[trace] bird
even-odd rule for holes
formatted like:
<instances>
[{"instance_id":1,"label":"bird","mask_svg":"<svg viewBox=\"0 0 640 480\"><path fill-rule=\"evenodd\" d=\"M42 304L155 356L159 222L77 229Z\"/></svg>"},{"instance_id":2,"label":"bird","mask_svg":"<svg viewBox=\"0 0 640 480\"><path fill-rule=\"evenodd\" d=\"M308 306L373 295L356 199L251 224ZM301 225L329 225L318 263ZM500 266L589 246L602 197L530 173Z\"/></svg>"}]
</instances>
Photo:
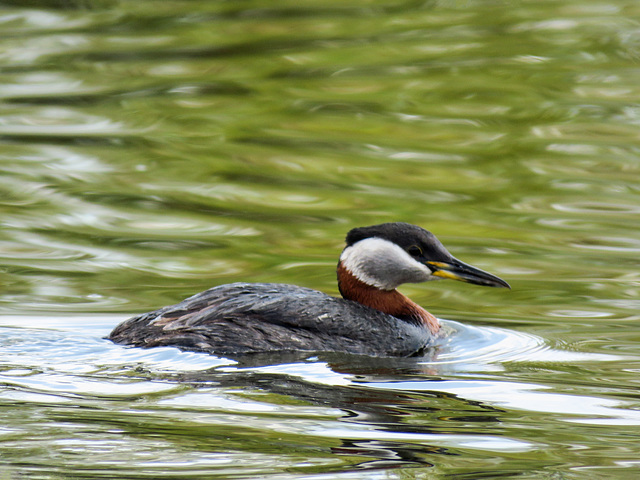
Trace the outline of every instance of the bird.
<instances>
[{"instance_id":1,"label":"bird","mask_svg":"<svg viewBox=\"0 0 640 480\"><path fill-rule=\"evenodd\" d=\"M459 261L451 255L434 234L417 225L401 222L392 222L350 229L346 236L346 244L340 255L337 270L338 287L342 298L334 297L319 291L294 285L273 283L234 283L217 286L192 296L178 303L130 318L117 326L107 338L118 344L147 348L163 346L172 346L184 351L204 352L220 356L239 356L258 353L293 352L339 352L380 357L406 357L419 356L438 342L443 335L438 318L397 290L400 285L440 279L452 279L483 286L510 288L507 282L494 275Z\"/></svg>"}]
</instances>

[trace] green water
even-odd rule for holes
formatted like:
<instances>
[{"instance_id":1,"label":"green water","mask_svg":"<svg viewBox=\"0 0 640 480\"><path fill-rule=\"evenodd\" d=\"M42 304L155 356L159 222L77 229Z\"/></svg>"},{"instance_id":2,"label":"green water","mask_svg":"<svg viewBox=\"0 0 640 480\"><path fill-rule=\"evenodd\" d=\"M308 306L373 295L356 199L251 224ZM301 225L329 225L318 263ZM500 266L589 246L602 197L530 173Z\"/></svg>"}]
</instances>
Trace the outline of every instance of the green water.
<instances>
[{"instance_id":1,"label":"green water","mask_svg":"<svg viewBox=\"0 0 640 480\"><path fill-rule=\"evenodd\" d=\"M456 478L633 479L640 473L640 273L640 3L634 0L496 1L348 2L31 0L1 2L0 17L0 479L153 478L396 479ZM415 361L320 355L249 364L168 349L124 349L101 338L131 314L173 303L210 286L235 281L288 282L336 294L335 265L349 228L387 221L408 221L432 230L456 257L505 278L513 290L487 289L450 281L408 286L402 291L441 318L469 326L436 358Z\"/></svg>"}]
</instances>

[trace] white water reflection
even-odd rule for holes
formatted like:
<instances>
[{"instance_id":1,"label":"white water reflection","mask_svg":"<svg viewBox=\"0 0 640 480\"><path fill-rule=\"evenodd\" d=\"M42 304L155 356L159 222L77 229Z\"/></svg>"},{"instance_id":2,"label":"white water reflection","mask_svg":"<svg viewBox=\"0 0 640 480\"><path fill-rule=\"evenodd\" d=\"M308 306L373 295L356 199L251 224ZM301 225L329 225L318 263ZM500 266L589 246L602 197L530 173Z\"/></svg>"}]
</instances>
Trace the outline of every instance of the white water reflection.
<instances>
[{"instance_id":1,"label":"white water reflection","mask_svg":"<svg viewBox=\"0 0 640 480\"><path fill-rule=\"evenodd\" d=\"M344 368L345 363L331 364L310 355L303 361L241 368L235 361L200 353L184 352L168 347L150 349L126 348L102 339L122 317L106 315L88 317L42 317L8 316L0 317L0 364L5 366L0 381L4 386L0 398L32 402L67 402L70 396L127 397L152 393L169 396L158 403L178 407L215 407L232 410L264 412L265 403L249 399L239 400L214 390L180 393L180 384L166 375L212 372L216 375L298 378L313 385L345 388L358 384L372 391L389 389L400 392L442 392L471 401L485 403L494 407L568 415L558 420L611 424L622 421L629 425L640 425L640 412L631 408L629 403L614 399L560 393L550 386L492 379L487 380L455 378L465 372L490 372L504 369L503 362L545 362L572 363L584 361L595 362L619 360L620 356L563 351L551 348L539 337L498 328L465 326L448 320L445 325L454 332L437 356L427 361L411 360L414 372L421 372L425 380L405 381L391 373L394 367L407 367L409 360L375 359L378 365L386 365L392 369L382 382L378 374L355 375ZM433 375L454 375L453 379L439 379ZM388 437L395 440L409 440L402 435ZM184 378L186 382L198 379L198 375ZM350 437L341 428L339 436ZM333 435L330 428L323 435ZM359 358L363 366L368 361ZM468 442L457 438L455 442ZM504 448L517 448L510 444Z\"/></svg>"},{"instance_id":2,"label":"white water reflection","mask_svg":"<svg viewBox=\"0 0 640 480\"><path fill-rule=\"evenodd\" d=\"M456 380L421 382L375 383L368 383L368 386L384 389L389 388L412 391L445 392L498 407L543 413L550 413L569 416L558 420L576 423L594 423L608 425L640 425L640 411L634 410L632 403L612 399L566 394L549 391L551 387L540 385L495 380L485 381L474 379L472 380Z\"/></svg>"}]
</instances>

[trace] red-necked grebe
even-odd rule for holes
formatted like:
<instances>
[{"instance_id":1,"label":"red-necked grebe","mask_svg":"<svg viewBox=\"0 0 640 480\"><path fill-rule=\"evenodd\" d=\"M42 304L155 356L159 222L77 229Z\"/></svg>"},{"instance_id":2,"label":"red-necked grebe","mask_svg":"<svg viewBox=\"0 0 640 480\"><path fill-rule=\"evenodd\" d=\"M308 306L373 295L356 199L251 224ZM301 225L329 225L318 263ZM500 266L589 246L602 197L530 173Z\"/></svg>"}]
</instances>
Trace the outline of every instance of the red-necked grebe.
<instances>
[{"instance_id":1,"label":"red-necked grebe","mask_svg":"<svg viewBox=\"0 0 640 480\"><path fill-rule=\"evenodd\" d=\"M437 318L396 290L400 284L423 282L439 278L448 278L485 286L510 288L504 280L455 259L433 234L417 226L404 223L386 223L350 230L337 267L338 285L343 298L336 298L317 291L292 285L239 283L218 286L190 297L177 304L137 316L123 322L112 331L108 338L117 343L142 347L173 346L183 350L206 352L221 355L284 351L334 351L377 356L415 356L435 342L440 328Z\"/></svg>"}]
</instances>

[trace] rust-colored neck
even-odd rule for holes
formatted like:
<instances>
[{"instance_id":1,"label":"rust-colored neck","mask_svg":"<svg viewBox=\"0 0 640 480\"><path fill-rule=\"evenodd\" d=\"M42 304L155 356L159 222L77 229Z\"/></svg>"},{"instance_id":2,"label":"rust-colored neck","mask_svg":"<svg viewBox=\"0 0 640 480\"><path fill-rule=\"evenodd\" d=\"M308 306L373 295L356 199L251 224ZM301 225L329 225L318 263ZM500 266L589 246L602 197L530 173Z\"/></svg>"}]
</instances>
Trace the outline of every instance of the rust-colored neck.
<instances>
[{"instance_id":1,"label":"rust-colored neck","mask_svg":"<svg viewBox=\"0 0 640 480\"><path fill-rule=\"evenodd\" d=\"M341 294L345 299L352 300L400 319L415 322L419 324L424 324L434 335L439 331L440 325L436 317L414 302L407 297L396 290L383 290L365 283L358 279L340 262L337 269L338 285Z\"/></svg>"}]
</instances>

